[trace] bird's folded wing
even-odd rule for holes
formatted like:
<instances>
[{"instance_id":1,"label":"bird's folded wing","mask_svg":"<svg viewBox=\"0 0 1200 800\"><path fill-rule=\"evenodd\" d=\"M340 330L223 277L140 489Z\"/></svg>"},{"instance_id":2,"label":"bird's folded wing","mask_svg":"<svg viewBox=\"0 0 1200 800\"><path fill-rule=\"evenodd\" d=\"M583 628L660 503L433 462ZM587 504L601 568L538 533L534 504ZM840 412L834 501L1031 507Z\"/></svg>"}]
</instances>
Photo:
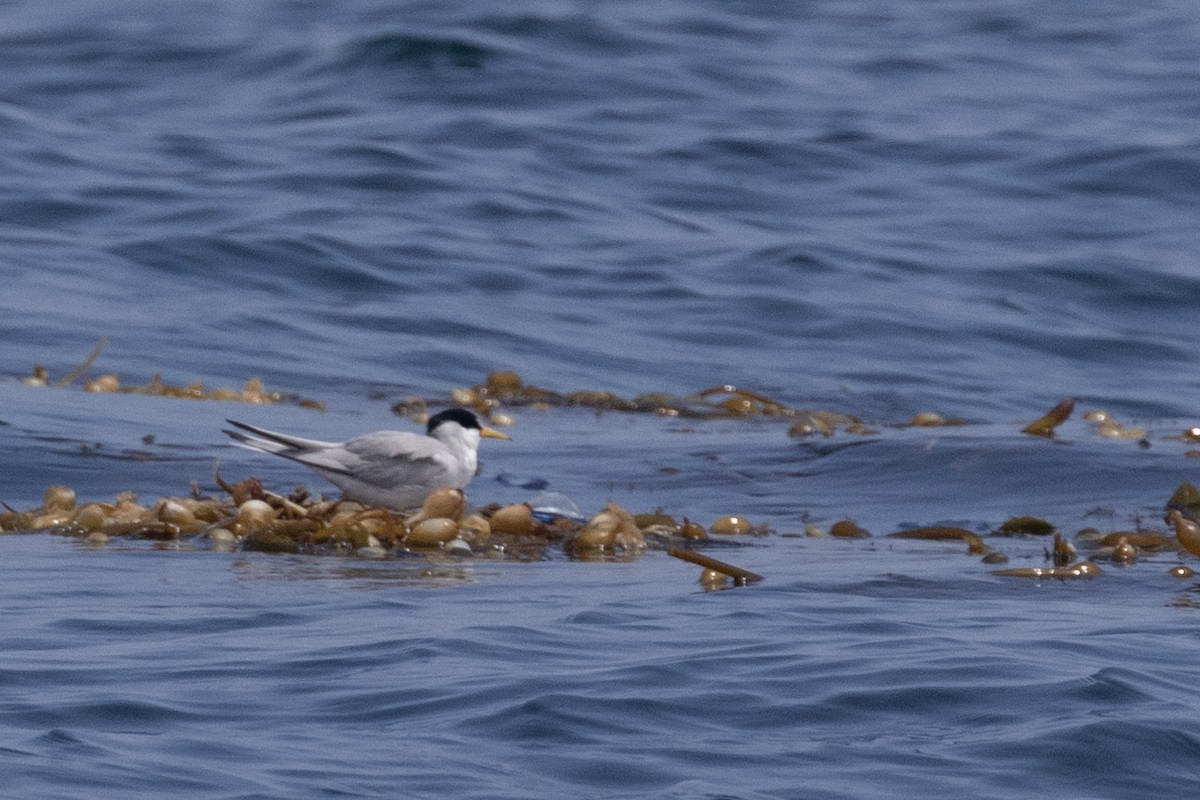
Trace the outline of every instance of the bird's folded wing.
<instances>
[{"instance_id":1,"label":"bird's folded wing","mask_svg":"<svg viewBox=\"0 0 1200 800\"><path fill-rule=\"evenodd\" d=\"M401 461L413 462L424 461L439 461L446 456L446 446L429 436L404 432L390 431L382 431L354 438L346 443L340 449L364 462L378 462Z\"/></svg>"}]
</instances>

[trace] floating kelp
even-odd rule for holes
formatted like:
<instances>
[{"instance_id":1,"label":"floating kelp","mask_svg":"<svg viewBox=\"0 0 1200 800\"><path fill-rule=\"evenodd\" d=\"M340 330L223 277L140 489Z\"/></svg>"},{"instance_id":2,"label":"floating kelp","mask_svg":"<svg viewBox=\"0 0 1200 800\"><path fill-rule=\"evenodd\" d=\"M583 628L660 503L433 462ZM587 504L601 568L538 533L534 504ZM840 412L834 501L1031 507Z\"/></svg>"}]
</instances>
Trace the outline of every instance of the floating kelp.
<instances>
[{"instance_id":1,"label":"floating kelp","mask_svg":"<svg viewBox=\"0 0 1200 800\"><path fill-rule=\"evenodd\" d=\"M1148 433L1146 428L1137 426L1128 426L1119 422L1106 410L1097 409L1088 411L1083 415L1086 421L1093 423L1093 431L1099 436L1107 438L1126 439L1145 441Z\"/></svg>"},{"instance_id":2,"label":"floating kelp","mask_svg":"<svg viewBox=\"0 0 1200 800\"><path fill-rule=\"evenodd\" d=\"M866 435L876 433L862 422L834 412L822 411L799 411L792 415L797 420L787 429L787 435L792 438L807 438L817 435L828 437L833 435L839 426L844 426L845 432Z\"/></svg>"},{"instance_id":3,"label":"floating kelp","mask_svg":"<svg viewBox=\"0 0 1200 800\"><path fill-rule=\"evenodd\" d=\"M741 515L726 515L716 519L710 526L709 530L712 534L720 536L725 535L764 535L770 531L766 525L755 525Z\"/></svg>"},{"instance_id":4,"label":"floating kelp","mask_svg":"<svg viewBox=\"0 0 1200 800\"><path fill-rule=\"evenodd\" d=\"M881 428L945 428L971 425L969 420L929 411L918 412L904 422L885 421L873 424L845 412L797 408L765 394L731 384L714 385L685 396L653 391L626 398L611 391L596 389L559 391L528 384L516 372L506 370L490 372L480 385L453 389L446 398L410 397L392 406L393 412L423 425L428 419L428 407L452 404L470 408L496 426L514 425L516 419L504 409L523 408L545 411L555 408L583 407L605 412L642 413L689 419L742 419L775 420L788 423L787 436L798 439L828 438L836 434L877 435ZM1150 445L1146 428L1118 423L1109 412L1095 408L1084 415L1096 436L1136 441L1145 448ZM1059 426L1070 418L1077 404L1075 398L1065 398L1038 419L1022 428L1023 433L1053 439ZM1200 442L1200 425L1181 436L1163 436L1167 439ZM1200 449L1184 454L1200 456Z\"/></svg>"},{"instance_id":5,"label":"floating kelp","mask_svg":"<svg viewBox=\"0 0 1200 800\"><path fill-rule=\"evenodd\" d=\"M976 534L964 528L952 526L923 526L899 531L889 534L888 538L929 540L936 541L951 540L956 539L965 541L972 538L979 538Z\"/></svg>"},{"instance_id":6,"label":"floating kelp","mask_svg":"<svg viewBox=\"0 0 1200 800\"><path fill-rule=\"evenodd\" d=\"M688 396L680 397L665 392L652 392L626 399L606 390L584 390L561 392L527 384L513 371L497 371L489 374L484 382L473 387L453 389L449 398L451 403L472 409L495 423L502 407L526 407L545 410L554 407L584 407L604 411L659 414L663 416L699 419L758 417L775 417L795 422L796 431L792 435L816 434L829 436L839 427L851 432L867 432L862 421L852 416L835 412L797 409L757 392L729 384L708 387ZM394 413L420 420L430 402L423 398L410 398L393 406Z\"/></svg>"},{"instance_id":7,"label":"floating kelp","mask_svg":"<svg viewBox=\"0 0 1200 800\"><path fill-rule=\"evenodd\" d=\"M1174 525L1176 537L1180 545L1193 555L1200 556L1200 525L1192 520L1185 518L1179 510L1173 508L1168 515L1168 520Z\"/></svg>"},{"instance_id":8,"label":"floating kelp","mask_svg":"<svg viewBox=\"0 0 1200 800\"><path fill-rule=\"evenodd\" d=\"M295 404L301 407L324 411L325 403L287 393L266 390L262 380L257 378L248 379L241 389L224 388L206 389L202 383L196 382L185 385L172 385L164 383L160 371L146 384L127 385L122 383L118 375L114 373L103 374L84 381L83 388L87 392L137 394L186 399L223 401L262 405L281 403ZM39 364L33 368L32 374L22 379L23 384L34 387L46 387L65 388L77 381L95 362L108 341L102 338L98 345L80 365L58 380L51 379L47 370Z\"/></svg>"},{"instance_id":9,"label":"floating kelp","mask_svg":"<svg viewBox=\"0 0 1200 800\"><path fill-rule=\"evenodd\" d=\"M1166 435L1162 437L1165 440L1181 441L1187 443L1196 443L1200 442L1200 426L1193 426L1178 434ZM1192 457L1200 456L1200 451L1190 450L1185 454Z\"/></svg>"},{"instance_id":10,"label":"floating kelp","mask_svg":"<svg viewBox=\"0 0 1200 800\"><path fill-rule=\"evenodd\" d=\"M1070 564L1075 558L1077 554L1077 548L1069 541L1058 532L1055 532L1052 547L1047 553L1047 558L1052 561L1055 566L1060 567L1064 567Z\"/></svg>"},{"instance_id":11,"label":"floating kelp","mask_svg":"<svg viewBox=\"0 0 1200 800\"><path fill-rule=\"evenodd\" d=\"M1086 561L1069 566L1061 567L1028 567L999 570L992 571L993 575L1013 577L1070 579L1095 577L1101 574L1100 568L1094 562Z\"/></svg>"},{"instance_id":12,"label":"floating kelp","mask_svg":"<svg viewBox=\"0 0 1200 800\"><path fill-rule=\"evenodd\" d=\"M480 559L532 561L563 556L582 561L630 560L660 549L702 567L701 582L708 590L760 580L761 576L693 551L695 547L741 546L734 537L770 533L766 525L754 525L738 514L718 517L710 532L683 516L682 521L660 509L636 515L612 502L584 522L523 503L473 508L461 489L438 489L427 496L419 511L403 513L344 500L323 500L301 489L287 495L271 492L255 477L228 484L219 474L213 476L222 494L205 496L194 482L190 496L164 497L145 504L129 491L110 501L82 502L68 486L48 486L38 509L0 512L0 530L10 533L43 531L76 537L90 548L102 548L115 539L148 540L158 547L256 551L270 553L347 556L362 559L425 559L441 563ZM1072 543L1055 530L1053 544L1043 546L1044 558L1054 566L1031 566L994 570L997 576L1071 579L1099 575L1098 561L1107 560L1134 571L1163 551L1173 552L1177 544L1200 557L1200 525L1173 507L1168 514L1177 536L1144 529L1136 515L1134 530L1110 532L1082 531ZM897 531L887 539L961 542L986 565L1001 565L1009 556L990 547L985 537L959 526L933 525ZM994 535L1053 531L1049 523L1034 517L1017 517L998 527ZM865 538L870 534L848 518L832 524L830 534L844 538ZM1178 505L1190 505L1195 490L1186 485L1171 500ZM890 552L894 546L867 545L869 552Z\"/></svg>"},{"instance_id":13,"label":"floating kelp","mask_svg":"<svg viewBox=\"0 0 1200 800\"><path fill-rule=\"evenodd\" d=\"M908 427L944 427L961 426L969 423L961 418L948 418L936 412L920 412L912 416L908 423Z\"/></svg>"},{"instance_id":14,"label":"floating kelp","mask_svg":"<svg viewBox=\"0 0 1200 800\"><path fill-rule=\"evenodd\" d=\"M404 514L351 501L315 500L302 490L286 496L267 491L257 478L228 483L218 474L214 477L225 497L202 496L195 485L191 497L165 497L145 505L132 493L122 493L114 502L92 502L79 506L73 490L59 485L47 488L40 508L22 512L10 509L0 515L0 530L8 533L42 531L90 539L95 544L117 537L166 541L189 539L198 546L280 553L351 555L367 558L384 558L405 554L440 553L464 557L481 556L527 560L544 558L553 547L574 558L633 557L652 547L667 547L707 536L702 528L698 537L687 520L681 525L662 512L636 516L612 501L583 524L559 515L534 514L529 504L493 505L472 511L461 489L438 489L429 495L419 511Z\"/></svg>"},{"instance_id":15,"label":"floating kelp","mask_svg":"<svg viewBox=\"0 0 1200 800\"><path fill-rule=\"evenodd\" d=\"M973 532L963 528L952 526L926 526L899 531L891 534L888 538L941 541L950 540L961 540L968 545L968 555L985 555L993 550L983 542L982 538Z\"/></svg>"},{"instance_id":16,"label":"floating kelp","mask_svg":"<svg viewBox=\"0 0 1200 800\"><path fill-rule=\"evenodd\" d=\"M1177 510L1186 518L1194 520L1200 518L1200 490L1189 482L1184 482L1175 491L1165 505L1165 511Z\"/></svg>"},{"instance_id":17,"label":"floating kelp","mask_svg":"<svg viewBox=\"0 0 1200 800\"><path fill-rule=\"evenodd\" d=\"M866 529L849 519L843 519L831 525L829 532L831 536L839 538L856 539L871 538L871 533Z\"/></svg>"},{"instance_id":18,"label":"floating kelp","mask_svg":"<svg viewBox=\"0 0 1200 800\"><path fill-rule=\"evenodd\" d=\"M568 552L578 556L594 555L601 553L638 553L646 548L646 540L633 515L621 506L609 501L603 510L589 519L585 525L566 541L564 547Z\"/></svg>"},{"instance_id":19,"label":"floating kelp","mask_svg":"<svg viewBox=\"0 0 1200 800\"><path fill-rule=\"evenodd\" d=\"M1130 544L1127 537L1121 537L1112 549L1110 556L1114 563L1123 564L1129 564L1135 562L1138 557L1138 550L1134 545Z\"/></svg>"},{"instance_id":20,"label":"floating kelp","mask_svg":"<svg viewBox=\"0 0 1200 800\"><path fill-rule=\"evenodd\" d=\"M1042 519L1031 516L1020 516L1011 518L1002 523L995 532L1000 535L1023 535L1046 536L1051 535L1056 530L1052 524Z\"/></svg>"},{"instance_id":21,"label":"floating kelp","mask_svg":"<svg viewBox=\"0 0 1200 800\"><path fill-rule=\"evenodd\" d=\"M707 584L719 583L707 573L713 572L732 579L737 586L762 581L763 577L755 573L698 553L680 548L669 548L667 552L672 556L696 564L705 568L705 573L702 573L701 582Z\"/></svg>"},{"instance_id":22,"label":"floating kelp","mask_svg":"<svg viewBox=\"0 0 1200 800\"><path fill-rule=\"evenodd\" d=\"M1159 552L1174 549L1175 543L1172 538L1163 533L1155 531L1116 531L1102 536L1096 544L1101 548L1112 548L1118 546L1122 540L1141 551L1152 552Z\"/></svg>"},{"instance_id":23,"label":"floating kelp","mask_svg":"<svg viewBox=\"0 0 1200 800\"><path fill-rule=\"evenodd\" d=\"M1056 427L1069 418L1074 409L1076 402L1075 398L1066 398L1057 404L1043 416L1022 429L1022 433L1045 437L1052 437Z\"/></svg>"}]
</instances>

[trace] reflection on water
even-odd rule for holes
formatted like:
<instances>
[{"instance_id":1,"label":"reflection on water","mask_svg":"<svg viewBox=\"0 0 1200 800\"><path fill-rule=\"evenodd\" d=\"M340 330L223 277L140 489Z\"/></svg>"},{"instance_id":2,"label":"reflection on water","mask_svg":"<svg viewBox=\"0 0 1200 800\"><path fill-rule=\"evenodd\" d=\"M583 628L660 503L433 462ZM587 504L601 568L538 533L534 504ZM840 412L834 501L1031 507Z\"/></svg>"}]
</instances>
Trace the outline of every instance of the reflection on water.
<instances>
[{"instance_id":1,"label":"reflection on water","mask_svg":"<svg viewBox=\"0 0 1200 800\"><path fill-rule=\"evenodd\" d=\"M249 580L322 581L346 581L365 589L381 589L402 585L452 586L496 577L495 570L481 570L474 565L453 565L432 563L426 558L412 559L417 563L399 564L395 562L364 564L350 563L344 558L267 557L263 558L237 558L230 563L238 578Z\"/></svg>"}]
</instances>

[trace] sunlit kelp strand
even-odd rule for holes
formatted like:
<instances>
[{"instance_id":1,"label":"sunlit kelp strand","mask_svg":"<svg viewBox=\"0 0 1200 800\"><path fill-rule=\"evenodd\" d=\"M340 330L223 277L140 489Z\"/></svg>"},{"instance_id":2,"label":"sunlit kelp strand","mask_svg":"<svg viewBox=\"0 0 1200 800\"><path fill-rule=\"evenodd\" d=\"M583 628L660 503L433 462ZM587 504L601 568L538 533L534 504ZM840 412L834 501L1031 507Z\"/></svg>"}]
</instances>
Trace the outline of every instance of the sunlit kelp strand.
<instances>
[{"instance_id":1,"label":"sunlit kelp strand","mask_svg":"<svg viewBox=\"0 0 1200 800\"><path fill-rule=\"evenodd\" d=\"M525 383L514 371L497 371L489 374L484 382L473 387L453 389L449 398L454 404L469 408L493 420L503 406L545 409L556 407L583 407L607 411L659 414L663 416L699 419L730 418L757 416L776 417L812 425L815 432L829 436L839 427L855 433L863 423L853 416L835 412L797 409L757 392L729 384L707 387L691 395L680 397L666 392L650 392L631 398L623 398L610 391L596 390L556 391ZM419 420L430 403L427 399L415 397L393 405L394 413Z\"/></svg>"},{"instance_id":2,"label":"sunlit kelp strand","mask_svg":"<svg viewBox=\"0 0 1200 800\"><path fill-rule=\"evenodd\" d=\"M116 373L106 373L86 379L83 384L84 391L96 393L117 393L147 395L160 397L245 403L259 405L283 403L324 411L326 405L322 402L301 397L296 394L266 390L262 379L249 378L240 389L224 388L206 389L202 383L196 382L184 385L173 385L165 383L160 372L156 372L147 384L124 385ZM35 365L31 374L22 379L23 384L33 387L68 388L86 373L98 358L107 343L107 339L101 339L99 343L83 362L58 380L52 379L44 366Z\"/></svg>"},{"instance_id":3,"label":"sunlit kelp strand","mask_svg":"<svg viewBox=\"0 0 1200 800\"><path fill-rule=\"evenodd\" d=\"M490 372L481 384L453 389L447 398L410 397L393 405L393 412L423 423L428 417L427 407L451 403L472 409L496 426L516 425L516 418L504 408L524 408L543 412L554 408L581 407L610 412L647 413L693 420L722 419L754 419L777 420L788 423L787 435L793 439L828 438L840 433L866 436L879 434L881 428L939 428L969 426L971 421L930 411L917 412L904 422L869 422L843 411L800 408L754 390L730 384L718 384L684 396L655 390L631 397L623 397L605 389L562 391L529 384L513 371ZM1104 438L1134 440L1142 447L1150 447L1147 428L1118 422L1108 411L1098 409L1085 412L1085 420L1091 423L1091 434ZM1078 401L1067 397L1033 422L1020 427L1021 432L1044 438L1056 438L1059 427L1070 418ZM1177 435L1163 436L1164 440L1200 441L1200 424L1188 430L1195 431L1195 439ZM1184 455L1200 455L1198 450Z\"/></svg>"},{"instance_id":4,"label":"sunlit kelp strand","mask_svg":"<svg viewBox=\"0 0 1200 800\"><path fill-rule=\"evenodd\" d=\"M123 492L112 501L80 502L72 488L56 485L46 488L40 507L21 512L5 505L0 517L0 531L11 533L43 531L76 537L90 549L106 547L115 539L148 540L162 546L386 559L391 558L541 560L561 555L580 561L620 561L638 558L647 552L662 550L703 567L699 582L706 589L720 589L762 577L695 551L695 547L739 547L738 537L774 535L768 524L752 524L739 514L718 516L709 531L685 517L680 521L659 509L637 515L611 501L590 518L566 517L520 503L473 508L461 489L443 488L429 493L418 511L402 513L353 501L321 499L299 489L287 496L269 491L256 477L230 483L214 472L214 479L224 495L204 495L194 481L190 496L166 497L144 504L131 492ZM992 529L991 540L1018 546L1032 536L1044 543L1047 530L1053 532L1053 543L1039 544L1045 564L992 570L997 577L1073 579L1098 576L1097 561L1110 561L1127 570L1181 550L1200 556L1200 525L1173 505L1197 512L1197 491L1186 483L1172 494L1166 518L1175 528L1175 537L1143 526L1137 514L1134 528L1106 533L1083 527L1071 542L1052 522L1028 515L1015 517ZM905 541L966 543L966 553L990 565L1004 565L1010 556L992 548L985 536L952 524L909 527L886 537L898 544ZM847 517L829 526L835 538L864 540L871 535ZM814 523L805 523L803 534L783 532L781 536L806 538L822 532ZM1184 576L1188 568L1172 568L1171 575ZM1037 553L1025 552L1020 558L1037 558ZM871 551L886 553L890 549L872 546Z\"/></svg>"},{"instance_id":5,"label":"sunlit kelp strand","mask_svg":"<svg viewBox=\"0 0 1200 800\"><path fill-rule=\"evenodd\" d=\"M1028 567L999 570L992 571L992 575L1011 577L1067 579L1091 578L1102 574L1100 568L1094 562L1086 561L1069 566L1061 567Z\"/></svg>"}]
</instances>

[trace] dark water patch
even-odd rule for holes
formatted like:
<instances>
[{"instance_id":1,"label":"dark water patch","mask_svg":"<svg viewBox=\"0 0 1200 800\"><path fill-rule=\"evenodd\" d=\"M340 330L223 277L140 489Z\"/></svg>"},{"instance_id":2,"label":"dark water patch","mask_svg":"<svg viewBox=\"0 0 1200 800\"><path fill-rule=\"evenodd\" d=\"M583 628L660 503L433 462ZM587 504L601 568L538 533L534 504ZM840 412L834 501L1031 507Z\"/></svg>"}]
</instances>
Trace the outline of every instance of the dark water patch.
<instances>
[{"instance_id":1,"label":"dark water patch","mask_svg":"<svg viewBox=\"0 0 1200 800\"><path fill-rule=\"evenodd\" d=\"M432 161L410 148L403 149L378 143L365 143L336 147L328 155L336 160L342 160L362 166L384 170L409 170L426 169L432 166Z\"/></svg>"},{"instance_id":2,"label":"dark water patch","mask_svg":"<svg viewBox=\"0 0 1200 800\"><path fill-rule=\"evenodd\" d=\"M922 58L888 57L874 59L858 63L854 68L866 76L891 78L906 77L928 73L940 72L944 69L941 62Z\"/></svg>"},{"instance_id":3,"label":"dark water patch","mask_svg":"<svg viewBox=\"0 0 1200 800\"><path fill-rule=\"evenodd\" d=\"M546 146L541 137L533 135L527 126L518 125L501 114L463 113L441 116L431 119L427 138L430 143L439 145L438 154L443 163L458 163L470 151L510 151L519 153L533 147Z\"/></svg>"},{"instance_id":4,"label":"dark water patch","mask_svg":"<svg viewBox=\"0 0 1200 800\"><path fill-rule=\"evenodd\" d=\"M1079 149L1071 153L1035 161L1022 171L1030 175L1036 174L1041 181L1050 181L1062 190L1082 197L1102 197L1111 195L1148 196L1160 201L1185 202L1193 196L1200 179L1200 163L1189 148L1122 145L1102 148Z\"/></svg>"},{"instance_id":5,"label":"dark water patch","mask_svg":"<svg viewBox=\"0 0 1200 800\"><path fill-rule=\"evenodd\" d=\"M240 287L249 287L271 294L288 291L292 286L303 284L315 291L322 288L351 295L370 295L403 287L402 271L391 264L385 271L359 259L362 249L329 236L267 240L251 240L226 236L180 236L115 245L110 250L114 255L170 275L188 274L215 289L227 272L237 273ZM372 252L367 257L377 259L380 254Z\"/></svg>"},{"instance_id":6,"label":"dark water patch","mask_svg":"<svg viewBox=\"0 0 1200 800\"><path fill-rule=\"evenodd\" d=\"M549 744L556 741L576 746L594 745L613 737L646 735L645 723L652 719L664 731L669 730L673 720L688 716L686 707L674 702L638 697L630 697L606 692L587 696L551 691L501 709L496 713L469 720L468 728L481 727L492 735L506 740L523 742L528 745L540 743Z\"/></svg>"},{"instance_id":7,"label":"dark water patch","mask_svg":"<svg viewBox=\"0 0 1200 800\"><path fill-rule=\"evenodd\" d=\"M301 615L281 611L260 614L250 619L240 616L222 618L210 614L198 615L188 619L172 620L158 619L151 615L141 618L122 619L99 617L65 617L54 622L54 627L65 633L79 634L88 639L106 640L112 637L133 637L140 633L151 631L158 634L218 634L235 631L295 626L307 620Z\"/></svg>"},{"instance_id":8,"label":"dark water patch","mask_svg":"<svg viewBox=\"0 0 1200 800\"><path fill-rule=\"evenodd\" d=\"M1166 783L1185 791L1200 786L1200 780L1181 765L1196 757L1200 742L1195 726L1187 722L1177 725L1128 720L1104 719L1075 724L1052 719L1042 723L1030 720L1024 741L996 743L987 748L990 757L1027 765L1031 774L1039 772L1055 773L1051 765L1067 759L1075 766L1070 772L1070 779L1060 773L1054 782L1072 786L1071 790L1102 794L1117 793L1129 796L1152 796ZM1016 777L1014 786L1031 788L1035 782L1026 777ZM1159 766L1152 770L1145 769L1147 759ZM973 753L981 748L969 748Z\"/></svg>"},{"instance_id":9,"label":"dark water patch","mask_svg":"<svg viewBox=\"0 0 1200 800\"><path fill-rule=\"evenodd\" d=\"M474 71L482 69L502 57L502 50L465 37L410 34L396 32L379 34L357 39L344 45L342 58L336 66L337 69L404 67L426 70Z\"/></svg>"},{"instance_id":10,"label":"dark water patch","mask_svg":"<svg viewBox=\"0 0 1200 800\"><path fill-rule=\"evenodd\" d=\"M518 11L514 13L480 15L475 23L488 30L531 43L532 50L562 51L609 57L631 57L645 52L647 41L617 19L607 19L602 14L572 13L559 15L539 14Z\"/></svg>"},{"instance_id":11,"label":"dark water patch","mask_svg":"<svg viewBox=\"0 0 1200 800\"><path fill-rule=\"evenodd\" d=\"M260 163L260 159L246 150L244 145L239 146L226 138L192 132L168 130L159 133L155 139L155 144L169 161L177 164L181 161L210 173L214 171L227 171L235 173L241 170L251 170Z\"/></svg>"},{"instance_id":12,"label":"dark water patch","mask_svg":"<svg viewBox=\"0 0 1200 800\"><path fill-rule=\"evenodd\" d=\"M7 224L35 228L51 228L78 225L105 214L107 210L103 204L81 202L76 200L54 199L34 199L30 198L17 201L0 201L0 212Z\"/></svg>"},{"instance_id":13,"label":"dark water patch","mask_svg":"<svg viewBox=\"0 0 1200 800\"><path fill-rule=\"evenodd\" d=\"M985 12L981 12L977 14L969 16L969 21L963 25L963 29L969 32L990 35L1008 35L1016 33L1024 29L1027 25L1023 19L1009 14Z\"/></svg>"},{"instance_id":14,"label":"dark water patch","mask_svg":"<svg viewBox=\"0 0 1200 800\"><path fill-rule=\"evenodd\" d=\"M144 734L180 723L196 715L178 707L131 698L121 699L116 698L104 701L52 703L35 707L10 708L9 712L17 722L26 727L52 727L67 726L86 729L97 728L105 730ZM68 739L67 746L75 746L80 743ZM61 746L65 742L59 741L54 744Z\"/></svg>"},{"instance_id":15,"label":"dark water patch","mask_svg":"<svg viewBox=\"0 0 1200 800\"><path fill-rule=\"evenodd\" d=\"M73 750L83 752L100 753L105 751L101 748L95 747L67 730L59 728L53 728L35 740L35 744L52 747L56 749Z\"/></svg>"},{"instance_id":16,"label":"dark water patch","mask_svg":"<svg viewBox=\"0 0 1200 800\"><path fill-rule=\"evenodd\" d=\"M1123 261L1119 266L1110 258L1099 257L1084 263L1074 261L1045 263L992 272L989 277L999 285L1010 289L1020 286L1034 290L1035 296L1053 296L1067 294L1079 298L1081 307L1099 306L1131 312L1150 312L1183 307L1200 291L1200 281L1192 276L1148 268L1144 265Z\"/></svg>"},{"instance_id":17,"label":"dark water patch","mask_svg":"<svg viewBox=\"0 0 1200 800\"><path fill-rule=\"evenodd\" d=\"M471 215L481 219L502 222L513 220L534 221L540 223L553 223L574 219L573 215L556 208L536 202L532 203L526 202L527 198L510 197L503 199L490 199L473 203L465 210Z\"/></svg>"}]
</instances>

